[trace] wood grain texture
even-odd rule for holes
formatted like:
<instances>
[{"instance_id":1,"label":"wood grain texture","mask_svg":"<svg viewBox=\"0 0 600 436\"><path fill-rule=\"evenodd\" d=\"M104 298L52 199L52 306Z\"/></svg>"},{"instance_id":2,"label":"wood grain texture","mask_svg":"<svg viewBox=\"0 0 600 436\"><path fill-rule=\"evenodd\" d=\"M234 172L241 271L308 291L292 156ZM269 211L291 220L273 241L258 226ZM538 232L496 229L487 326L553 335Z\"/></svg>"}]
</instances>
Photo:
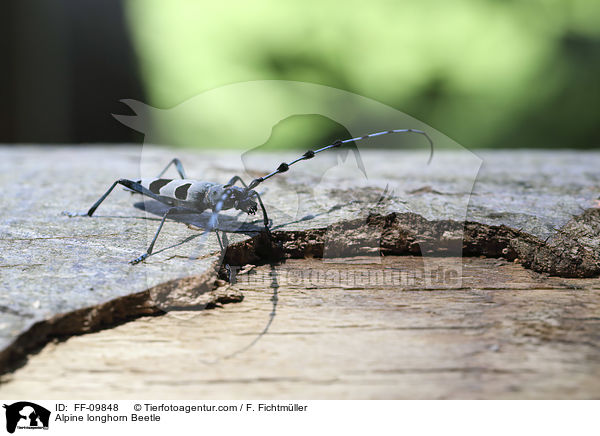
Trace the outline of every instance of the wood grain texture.
<instances>
[{"instance_id":1,"label":"wood grain texture","mask_svg":"<svg viewBox=\"0 0 600 436\"><path fill-rule=\"evenodd\" d=\"M134 268L126 262L144 252L165 208L117 189L92 218L68 218L62 211L84 211L119 177L153 177L174 157L175 151L161 147L0 147L0 181L4 201L0 213L0 373L20 362L24 367L2 378L0 396L79 397L268 398L598 398L598 274L600 266L599 152L519 151L461 152L437 151L430 166L419 152L375 150L360 152L368 177L344 154L324 154L260 186L271 218L286 264L275 266L276 284L267 265L254 268L255 273L228 290L213 274L219 246L213 234L199 250L198 238L211 214L175 216L166 223L153 256ZM207 152L177 151L190 177L222 183L239 173L247 180L265 174L298 154ZM219 227L228 232L230 246L225 260L233 266L267 262L259 244L260 218L225 212L219 216ZM19 359L56 336L61 338L25 361ZM172 309L164 317L148 317L113 328L116 324L144 315L154 315ZM430 272L459 272L431 282ZM211 311L181 311L191 307L217 307ZM335 260L337 256L369 255L373 257ZM200 255L201 261L190 262L191 254Z\"/></svg>"},{"instance_id":2,"label":"wood grain texture","mask_svg":"<svg viewBox=\"0 0 600 436\"><path fill-rule=\"evenodd\" d=\"M4 378L0 391L2 397L18 398L35 390L37 398L346 398L600 398L600 279L568 279L543 276L501 259L464 258L463 289L420 290L418 280L400 286L384 284L379 273L418 271L424 262L419 256L384 257L382 263L340 262L313 260L289 260L284 265L256 267L234 286L245 295L244 301L208 311L190 312L171 312L161 317L145 317L112 329L77 337L47 346L23 368ZM348 272L364 277L358 284L348 279ZM338 270L340 279L324 273ZM441 267L453 259L437 259Z\"/></svg>"}]
</instances>

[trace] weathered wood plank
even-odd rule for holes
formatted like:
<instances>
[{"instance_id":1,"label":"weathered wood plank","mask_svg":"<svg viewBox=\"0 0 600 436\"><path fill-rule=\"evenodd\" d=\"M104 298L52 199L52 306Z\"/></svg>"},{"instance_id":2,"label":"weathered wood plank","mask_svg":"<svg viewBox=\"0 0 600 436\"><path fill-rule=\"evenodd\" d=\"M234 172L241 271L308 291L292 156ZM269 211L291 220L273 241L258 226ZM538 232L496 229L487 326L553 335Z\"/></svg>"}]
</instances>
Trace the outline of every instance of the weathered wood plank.
<instances>
[{"instance_id":1,"label":"weathered wood plank","mask_svg":"<svg viewBox=\"0 0 600 436\"><path fill-rule=\"evenodd\" d=\"M112 329L73 338L47 346L23 368L8 377L0 388L2 396L18 398L35 389L37 398L449 398L600 398L600 279L565 279L542 276L500 259L465 258L465 289L419 291L419 283L404 287L386 286L374 272L410 272L422 267L422 257L385 257L382 264L332 263L315 260L291 260L277 267L261 266L234 286L246 295L243 302L207 312L171 312L161 317L143 318ZM343 278L337 282L324 274L336 270ZM352 279L343 273L351 272L360 278Z\"/></svg>"},{"instance_id":2,"label":"weathered wood plank","mask_svg":"<svg viewBox=\"0 0 600 436\"><path fill-rule=\"evenodd\" d=\"M581 397L596 396L597 387L589 377L596 372L597 283L594 279L561 279L542 276L496 257L519 261L532 270L565 276L594 277L600 269L599 152L482 152L484 164L473 187L480 161L471 154L439 152L428 167L422 153L371 151L362 153L368 179L351 162L335 155L313 160L261 186L284 258L320 255L330 260L346 247L355 254L397 254L424 254L420 258L402 257L400 281L371 289L366 284L320 287L291 283L281 288L287 298L267 334L237 361L237 366L257 367L232 383L215 372L189 386L227 385L244 397L242 387L267 378L265 361L256 356L245 365L245 359L270 340L268 352L279 365L293 358L310 368L309 377L294 365L278 379L269 383L272 395L297 392L284 386L321 386L314 396L402 397L396 377L417 382L407 396L453 396L453 391L429 391L416 376L426 360L448 359L450 371L430 370L438 377L461 380L465 374L501 375L501 366L489 358L472 367L463 357L479 351L482 337L494 350L500 337L511 351L506 359L549 361L560 374L570 370L573 384L564 379L563 388L535 384L530 377L522 380L531 387L519 396L577 396L570 388L586 385ZM172 151L160 148L56 147L0 148L0 184L3 190L0 227L0 373L34 347L54 337L89 332L135 317L175 307L216 305L241 300L241 293L219 288L211 268L218 264L216 238L208 238L200 262L187 261L198 249L197 238L209 215L180 216L167 223L157 245L158 253L134 268L126 263L143 252L164 208L117 190L92 219L67 218L61 211L85 211L116 178L154 175L174 156ZM218 320L217 324L189 327L203 337L196 342L177 327L183 313L170 313L162 319L139 320L154 336L162 329L169 332L164 338L183 335L211 360L245 346L267 324L272 289L266 284L240 289L247 301L212 312L193 313L190 319ZM178 152L192 177L224 182L237 173L256 178L297 154L246 156L245 166L237 154ZM247 242L260 228L257 222L243 222L246 218L227 213L219 220L238 250L230 250L228 260L260 257ZM443 291L412 272L461 265L461 250L471 256L483 255L494 259L477 261L481 267L461 271L458 283ZM323 348L310 361L311 349L320 350L320 344L310 342L321 333L294 335L296 325L317 331L338 325L333 313L343 321ZM434 352L414 361L394 351L389 355L403 364L397 367L387 359L386 349L406 348L416 357L430 340ZM481 390L481 396L503 397L507 386L495 379L497 390ZM430 327L432 319L457 328L415 329L399 321ZM360 351L354 372L331 375L354 357ZM380 323L386 331L410 335L398 343L396 335L373 337ZM514 310L521 325L501 310L503 306ZM0 393L22 386L15 382L0 386ZM367 369L373 361L386 362L374 373ZM558 312L559 328L545 319ZM57 354L68 353L67 345L85 338L72 338ZM456 385L456 396L467 395L464 385ZM325 262L322 271L335 273L332 262ZM195 396L183 387L172 395ZM106 354L120 362L113 349L114 340ZM578 355L578 367L564 361ZM354 347L344 332L363 345ZM336 303L358 304L338 310ZM41 372L30 374L40 386ZM283 275L292 261L277 270ZM361 358L375 352L372 362ZM313 374L323 366L323 377ZM544 335L553 340L535 342ZM25 370L36 367L37 357ZM422 332L436 332L433 339ZM485 318L495 319L489 328ZM513 321L498 321L504 315ZM175 347L169 354L178 357Z\"/></svg>"}]
</instances>

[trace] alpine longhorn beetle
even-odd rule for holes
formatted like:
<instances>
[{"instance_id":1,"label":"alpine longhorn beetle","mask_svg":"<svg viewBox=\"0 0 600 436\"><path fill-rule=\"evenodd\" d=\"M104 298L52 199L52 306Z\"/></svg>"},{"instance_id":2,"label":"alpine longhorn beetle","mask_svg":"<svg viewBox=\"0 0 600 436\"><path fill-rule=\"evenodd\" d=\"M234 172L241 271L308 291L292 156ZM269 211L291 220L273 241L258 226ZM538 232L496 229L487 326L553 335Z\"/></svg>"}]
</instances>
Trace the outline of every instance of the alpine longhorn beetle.
<instances>
[{"instance_id":1,"label":"alpine longhorn beetle","mask_svg":"<svg viewBox=\"0 0 600 436\"><path fill-rule=\"evenodd\" d=\"M132 191L152 198L170 207L164 214L156 232L146 252L128 263L133 265L141 262L151 255L156 241L165 221L170 213L176 210L184 210L199 214L208 209L212 209L212 214L202 236L216 229L218 213L222 210L235 209L245 212L249 215L255 215L260 204L263 216L263 222L266 233L270 235L268 215L259 193L254 190L258 185L277 174L288 171L290 167L300 161L311 159L317 154L328 149L340 147L344 144L393 133L415 133L423 135L427 138L430 146L430 155L428 160L429 164L433 157L433 141L424 131L413 129L399 129L379 132L344 140L337 140L333 143L316 150L309 150L296 159L288 163L281 163L276 170L266 175L255 179L248 185L237 175L233 177L225 184L187 179L183 166L179 159L175 158L160 172L156 178L144 178L135 180L123 179L116 180L110 187L91 207L87 213L68 213L69 216L92 216L98 207L118 184L122 185ZM175 165L181 179L166 179L161 177L171 165ZM244 187L234 186L239 181Z\"/></svg>"}]
</instances>

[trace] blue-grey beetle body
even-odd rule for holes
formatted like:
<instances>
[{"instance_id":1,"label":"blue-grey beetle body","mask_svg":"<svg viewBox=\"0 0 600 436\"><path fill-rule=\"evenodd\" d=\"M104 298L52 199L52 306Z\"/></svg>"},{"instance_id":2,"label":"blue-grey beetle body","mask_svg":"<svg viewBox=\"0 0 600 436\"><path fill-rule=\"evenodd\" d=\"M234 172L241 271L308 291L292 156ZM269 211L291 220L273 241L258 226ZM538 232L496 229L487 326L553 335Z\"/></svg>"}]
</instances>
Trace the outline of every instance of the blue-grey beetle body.
<instances>
[{"instance_id":1,"label":"blue-grey beetle body","mask_svg":"<svg viewBox=\"0 0 600 436\"><path fill-rule=\"evenodd\" d=\"M320 152L365 139L393 133L405 133L410 132L420 134L426 137L430 146L429 164L433 156L433 142L425 132L413 129L399 129L379 132L344 140L337 140L332 144L313 151L309 150L298 158L288 163L281 163L276 170L262 177L256 178L247 186L239 176L234 176L227 184L199 181L186 178L184 169L179 159L173 159L156 178L144 178L136 180L122 179L116 180L101 198L90 208L86 214L68 214L69 216L82 215L92 216L97 208L111 192L118 183L134 192L147 196L171 207L167 211L164 215L154 237L145 253L129 263L136 264L144 260L152 253L155 242L169 213L176 209L182 208L196 213L200 213L208 209L214 211L203 234L206 234L216 228L218 214L221 210L236 209L252 215L256 213L258 206L261 207L265 232L270 236L268 216L260 195L254 190L256 186L277 174L288 171L290 167L300 161L310 159ZM166 179L161 177L173 163L176 167L181 179ZM239 181L244 187L234 186Z\"/></svg>"}]
</instances>

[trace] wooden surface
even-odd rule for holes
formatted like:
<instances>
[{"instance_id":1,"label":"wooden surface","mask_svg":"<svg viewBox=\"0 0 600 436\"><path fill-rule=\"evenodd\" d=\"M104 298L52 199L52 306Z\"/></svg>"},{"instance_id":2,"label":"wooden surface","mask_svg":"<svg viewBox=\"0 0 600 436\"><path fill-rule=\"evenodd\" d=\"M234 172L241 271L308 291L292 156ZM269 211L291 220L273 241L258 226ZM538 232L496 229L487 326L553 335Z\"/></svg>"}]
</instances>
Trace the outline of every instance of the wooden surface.
<instances>
[{"instance_id":1,"label":"wooden surface","mask_svg":"<svg viewBox=\"0 0 600 436\"><path fill-rule=\"evenodd\" d=\"M34 391L37 398L334 398L346 399L369 398L600 398L600 279L566 279L543 276L501 259L465 258L463 289L421 290L419 280L395 287L389 280L420 271L424 263L421 257L384 257L382 264L360 263L360 259L342 263L323 262L319 260L291 260L282 265L257 267L234 286L246 296L242 302L202 312L172 312L160 317L146 317L111 329L48 345L23 368L5 377L0 392L3 397L20 398ZM438 259L440 268L453 259Z\"/></svg>"},{"instance_id":2,"label":"wooden surface","mask_svg":"<svg viewBox=\"0 0 600 436\"><path fill-rule=\"evenodd\" d=\"M214 235L198 243L210 214L176 216L165 224L154 255L133 268L127 262L143 253L165 208L116 188L93 218L68 218L62 211L84 212L118 178L154 177L174 156L173 150L150 147L0 147L0 182L3 192L0 226L0 374L0 397L28 397L33 390L40 397L160 397L461 398L598 397L598 275L600 271L600 152L502 151L473 154L465 150L438 150L429 166L426 152L361 151L365 172L358 169L354 154L333 151L272 179L260 187L273 224L274 241L284 247L276 261L297 257L276 268L279 286L275 291L272 278L256 283L240 283L230 289L216 277L219 249ZM265 174L298 154L239 153L178 151L190 177L224 183L237 173L248 180ZM255 244L261 218L227 212L220 214L219 227L228 233L227 263L242 266L266 262L275 251ZM383 272L395 267L399 278L391 282L344 282L339 274L352 271ZM290 270L321 271L326 283L284 282ZM438 270L454 273L452 280L423 280L419 272ZM333 257L372 254L370 259L346 259L338 266ZM166 310L168 314L118 325L144 315L156 315ZM200 307L213 310L182 312ZM391 255L381 264L379 254ZM66 342L44 345L57 338Z\"/></svg>"}]
</instances>

